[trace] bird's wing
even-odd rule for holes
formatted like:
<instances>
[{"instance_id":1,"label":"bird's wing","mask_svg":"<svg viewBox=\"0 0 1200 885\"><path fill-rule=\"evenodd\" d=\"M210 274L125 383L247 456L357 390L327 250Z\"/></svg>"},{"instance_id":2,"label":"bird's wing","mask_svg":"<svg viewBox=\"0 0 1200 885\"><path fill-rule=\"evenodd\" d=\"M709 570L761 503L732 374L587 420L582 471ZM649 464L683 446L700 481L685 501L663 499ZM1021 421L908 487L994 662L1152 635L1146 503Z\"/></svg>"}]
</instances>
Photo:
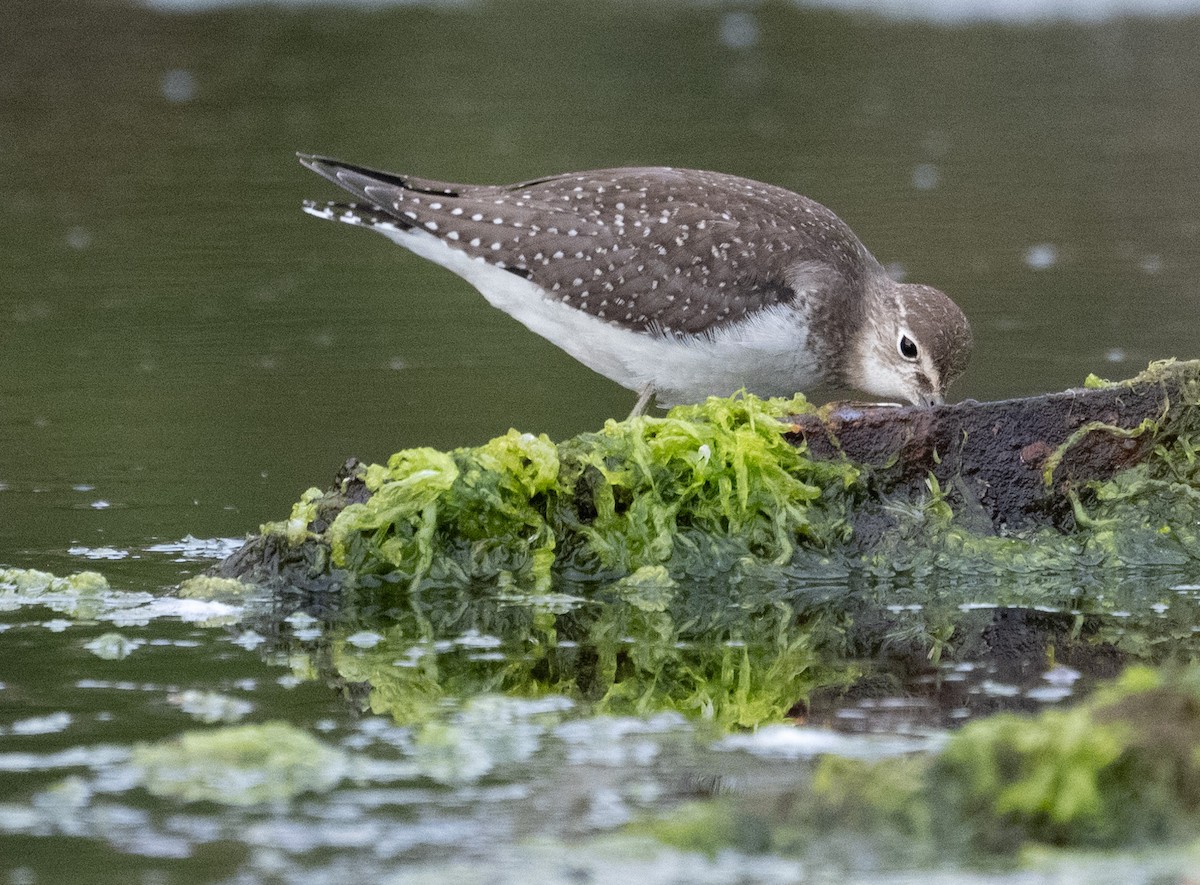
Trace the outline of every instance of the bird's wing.
<instances>
[{"instance_id":1,"label":"bird's wing","mask_svg":"<svg viewBox=\"0 0 1200 885\"><path fill-rule=\"evenodd\" d=\"M352 193L401 228L427 231L455 248L533 281L552 299L629 329L676 337L709 334L762 311L806 297L814 289L853 282L869 256L845 224L823 206L785 189L717 173L662 168L616 169L556 176L508 186L461 185L397 175L325 158L301 155L301 163Z\"/></svg>"}]
</instances>

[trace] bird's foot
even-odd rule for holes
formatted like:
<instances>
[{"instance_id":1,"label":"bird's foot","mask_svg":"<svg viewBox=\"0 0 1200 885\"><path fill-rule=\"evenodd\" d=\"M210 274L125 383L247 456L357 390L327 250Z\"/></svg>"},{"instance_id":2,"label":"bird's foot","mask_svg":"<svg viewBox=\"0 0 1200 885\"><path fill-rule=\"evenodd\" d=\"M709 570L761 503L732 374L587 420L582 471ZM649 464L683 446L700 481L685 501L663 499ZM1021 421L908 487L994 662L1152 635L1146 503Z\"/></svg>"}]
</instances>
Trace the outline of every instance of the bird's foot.
<instances>
[{"instance_id":1,"label":"bird's foot","mask_svg":"<svg viewBox=\"0 0 1200 885\"><path fill-rule=\"evenodd\" d=\"M652 382L649 382L639 390L639 396L633 409L629 415L627 420L644 414L649 404L654 396L655 390Z\"/></svg>"}]
</instances>

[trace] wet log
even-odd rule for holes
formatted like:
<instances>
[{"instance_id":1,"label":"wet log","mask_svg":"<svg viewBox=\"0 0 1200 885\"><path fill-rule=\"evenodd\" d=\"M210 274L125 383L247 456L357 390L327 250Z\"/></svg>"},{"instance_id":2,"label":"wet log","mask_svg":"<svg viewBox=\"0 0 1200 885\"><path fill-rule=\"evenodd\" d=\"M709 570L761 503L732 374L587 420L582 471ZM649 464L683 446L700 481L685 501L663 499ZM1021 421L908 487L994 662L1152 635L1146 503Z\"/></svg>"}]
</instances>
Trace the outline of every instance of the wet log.
<instances>
[{"instance_id":1,"label":"wet log","mask_svg":"<svg viewBox=\"0 0 1200 885\"><path fill-rule=\"evenodd\" d=\"M868 469L877 495L883 499L927 496L930 476L935 478L959 518L976 531L995 534L1045 524L1069 530L1074 524L1070 497L1092 480L1105 480L1141 462L1157 447L1200 427L1200 361L1163 361L1133 379L1025 398L988 402L967 401L928 408L859 404L831 404L815 414L794 417L797 430L789 437L816 458L845 458ZM884 527L855 526L873 536Z\"/></svg>"}]
</instances>

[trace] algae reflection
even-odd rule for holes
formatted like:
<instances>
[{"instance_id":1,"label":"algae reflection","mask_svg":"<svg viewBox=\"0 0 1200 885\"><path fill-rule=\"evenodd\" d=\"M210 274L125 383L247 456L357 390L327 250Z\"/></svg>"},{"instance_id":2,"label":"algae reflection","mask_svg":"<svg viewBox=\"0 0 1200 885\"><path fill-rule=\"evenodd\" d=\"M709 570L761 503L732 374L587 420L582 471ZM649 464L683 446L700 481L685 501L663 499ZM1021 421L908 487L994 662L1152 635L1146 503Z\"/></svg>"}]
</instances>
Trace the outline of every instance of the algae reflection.
<instances>
[{"instance_id":1,"label":"algae reflection","mask_svg":"<svg viewBox=\"0 0 1200 885\"><path fill-rule=\"evenodd\" d=\"M738 601L731 603L724 584L680 587L659 567L648 567L604 587L573 586L577 593L530 594L503 587L428 586L398 605L391 598L400 588L355 588L347 611L336 613L323 605L324 626L321 630L295 631L281 635L291 666L302 675L331 678L365 706L410 725L439 719L473 697L498 693L525 697L560 696L573 701L579 714L644 714L672 710L728 728L749 727L783 718L796 703L820 686L848 684L857 672L857 665L829 652L839 628L836 616L824 608L799 616L782 588L743 581Z\"/></svg>"},{"instance_id":2,"label":"algae reflection","mask_svg":"<svg viewBox=\"0 0 1200 885\"><path fill-rule=\"evenodd\" d=\"M562 697L573 702L572 716L676 711L724 729L752 728L795 715L850 724L839 712L878 697L921 698L927 705L918 727L942 727L1000 710L1034 711L1076 695L1131 661L1196 660L1200 651L1200 590L1171 571L1108 575L1080 571L994 581L949 581L937 574L897 581L860 574L820 579L794 571L725 581L676 582L660 567L646 567L627 578L604 585L560 584L558 593L532 594L507 586L424 585L419 593L388 584L346 590L333 602L322 594L298 605L305 614L284 623L276 645L299 676L330 680L357 705L414 726L442 721L479 696ZM1052 691L1043 677L1051 670L1075 673L1070 685Z\"/></svg>"}]
</instances>

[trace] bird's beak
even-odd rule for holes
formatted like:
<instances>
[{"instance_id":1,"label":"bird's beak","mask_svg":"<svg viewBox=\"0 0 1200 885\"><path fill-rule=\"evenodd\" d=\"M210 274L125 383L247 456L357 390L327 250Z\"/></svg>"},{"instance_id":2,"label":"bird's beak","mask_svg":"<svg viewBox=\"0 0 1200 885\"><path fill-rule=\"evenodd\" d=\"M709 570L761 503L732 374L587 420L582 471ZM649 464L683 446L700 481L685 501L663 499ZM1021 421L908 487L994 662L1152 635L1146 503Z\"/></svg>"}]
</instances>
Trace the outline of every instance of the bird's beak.
<instances>
[{"instance_id":1,"label":"bird's beak","mask_svg":"<svg viewBox=\"0 0 1200 885\"><path fill-rule=\"evenodd\" d=\"M938 406L944 404L944 397L941 386L937 384L932 384L928 387L920 391L921 395L919 404L926 407Z\"/></svg>"}]
</instances>

